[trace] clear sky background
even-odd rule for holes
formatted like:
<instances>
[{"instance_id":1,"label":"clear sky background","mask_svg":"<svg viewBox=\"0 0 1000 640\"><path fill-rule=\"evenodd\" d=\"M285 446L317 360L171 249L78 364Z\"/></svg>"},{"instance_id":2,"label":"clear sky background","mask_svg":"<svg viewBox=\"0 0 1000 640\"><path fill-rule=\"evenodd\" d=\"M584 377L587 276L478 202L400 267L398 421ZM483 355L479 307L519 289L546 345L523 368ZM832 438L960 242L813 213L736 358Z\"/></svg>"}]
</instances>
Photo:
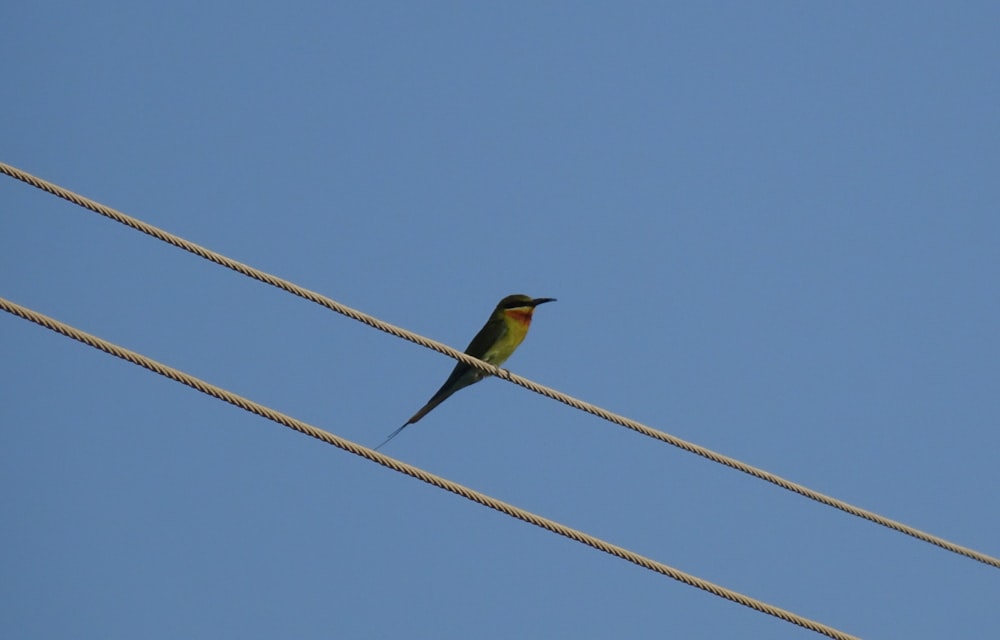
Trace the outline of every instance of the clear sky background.
<instances>
[{"instance_id":1,"label":"clear sky background","mask_svg":"<svg viewBox=\"0 0 1000 640\"><path fill-rule=\"evenodd\" d=\"M0 49L4 57L0 159L230 256L462 349L503 295L518 292L560 299L539 309L529 338L507 366L521 375L985 553L1000 555L1000 25L998 3L392 3L34 2L0 8ZM486 509L280 427L6 314L0 314L0 508L0 635L6 638L805 638L818 636ZM866 638L992 638L1000 626L1000 571L836 511L494 379L457 394L385 449L391 455L712 581ZM454 361L230 272L3 176L0 180L0 295L361 443L375 445L428 400Z\"/></svg>"}]
</instances>

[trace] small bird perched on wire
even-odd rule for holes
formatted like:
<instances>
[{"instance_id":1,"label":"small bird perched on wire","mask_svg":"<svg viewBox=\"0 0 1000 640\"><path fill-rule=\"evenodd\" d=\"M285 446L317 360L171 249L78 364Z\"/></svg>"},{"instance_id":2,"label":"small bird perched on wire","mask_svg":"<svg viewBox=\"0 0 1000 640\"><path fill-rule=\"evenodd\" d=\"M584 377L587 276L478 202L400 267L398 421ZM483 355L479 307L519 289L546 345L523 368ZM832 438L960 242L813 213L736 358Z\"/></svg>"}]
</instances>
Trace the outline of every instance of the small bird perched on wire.
<instances>
[{"instance_id":1,"label":"small bird perched on wire","mask_svg":"<svg viewBox=\"0 0 1000 640\"><path fill-rule=\"evenodd\" d=\"M533 298L520 294L504 297L496 307L484 327L479 331L465 350L466 354L480 359L495 366L499 366L508 359L525 338L532 320L533 312L538 305L554 301L554 298ZM380 444L374 449L378 450L408 426L417 422L438 405L459 390L485 378L488 374L465 363L458 362L449 377L431 399L404 424L393 432Z\"/></svg>"}]
</instances>

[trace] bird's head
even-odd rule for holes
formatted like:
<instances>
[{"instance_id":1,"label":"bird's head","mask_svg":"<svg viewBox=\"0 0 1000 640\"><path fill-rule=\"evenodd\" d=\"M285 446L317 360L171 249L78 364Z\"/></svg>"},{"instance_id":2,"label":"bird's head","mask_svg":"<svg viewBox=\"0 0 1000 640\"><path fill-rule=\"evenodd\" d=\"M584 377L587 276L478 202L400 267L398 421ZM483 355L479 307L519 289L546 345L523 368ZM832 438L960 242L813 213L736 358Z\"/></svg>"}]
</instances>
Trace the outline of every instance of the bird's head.
<instances>
[{"instance_id":1,"label":"bird's head","mask_svg":"<svg viewBox=\"0 0 1000 640\"><path fill-rule=\"evenodd\" d=\"M514 294L506 297L501 300L497 306L495 313L519 320L526 323L530 321L535 308L539 305L556 300L553 298L532 298L529 296L521 294Z\"/></svg>"}]
</instances>

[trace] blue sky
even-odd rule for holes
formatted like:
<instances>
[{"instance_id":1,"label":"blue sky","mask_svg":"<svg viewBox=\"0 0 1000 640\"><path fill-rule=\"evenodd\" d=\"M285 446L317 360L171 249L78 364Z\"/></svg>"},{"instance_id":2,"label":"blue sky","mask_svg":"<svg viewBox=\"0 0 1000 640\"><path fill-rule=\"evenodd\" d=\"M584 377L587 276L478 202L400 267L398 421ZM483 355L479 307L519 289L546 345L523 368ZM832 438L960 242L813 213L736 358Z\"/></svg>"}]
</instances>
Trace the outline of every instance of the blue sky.
<instances>
[{"instance_id":1,"label":"blue sky","mask_svg":"<svg viewBox=\"0 0 1000 640\"><path fill-rule=\"evenodd\" d=\"M6 57L0 159L199 243L399 325L463 349L501 297L517 292L560 299L539 309L530 336L507 366L519 374L950 540L999 555L1000 294L1000 10L995 3L540 4L404 3L173 3L169 5L41 2L0 9L0 49ZM0 323L2 409L0 634L9 638L559 637L806 638L813 634L536 529L307 438L3 313ZM1000 572L825 507L494 379L462 391L391 443L386 453L709 580L866 638L985 637L1000 624ZM211 264L4 177L0 181L0 295L361 443L374 445L422 405L448 374L454 362Z\"/></svg>"}]
</instances>

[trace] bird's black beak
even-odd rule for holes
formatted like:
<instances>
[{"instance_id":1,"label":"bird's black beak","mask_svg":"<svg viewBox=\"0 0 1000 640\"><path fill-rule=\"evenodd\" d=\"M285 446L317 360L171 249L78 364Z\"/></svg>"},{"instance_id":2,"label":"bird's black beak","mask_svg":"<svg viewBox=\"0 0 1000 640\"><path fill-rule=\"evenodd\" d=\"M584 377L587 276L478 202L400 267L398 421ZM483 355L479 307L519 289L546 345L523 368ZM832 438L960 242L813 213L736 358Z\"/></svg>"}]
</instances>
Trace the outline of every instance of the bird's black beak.
<instances>
[{"instance_id":1,"label":"bird's black beak","mask_svg":"<svg viewBox=\"0 0 1000 640\"><path fill-rule=\"evenodd\" d=\"M536 298L531 301L531 306L536 307L539 305L557 300L554 298Z\"/></svg>"}]
</instances>

